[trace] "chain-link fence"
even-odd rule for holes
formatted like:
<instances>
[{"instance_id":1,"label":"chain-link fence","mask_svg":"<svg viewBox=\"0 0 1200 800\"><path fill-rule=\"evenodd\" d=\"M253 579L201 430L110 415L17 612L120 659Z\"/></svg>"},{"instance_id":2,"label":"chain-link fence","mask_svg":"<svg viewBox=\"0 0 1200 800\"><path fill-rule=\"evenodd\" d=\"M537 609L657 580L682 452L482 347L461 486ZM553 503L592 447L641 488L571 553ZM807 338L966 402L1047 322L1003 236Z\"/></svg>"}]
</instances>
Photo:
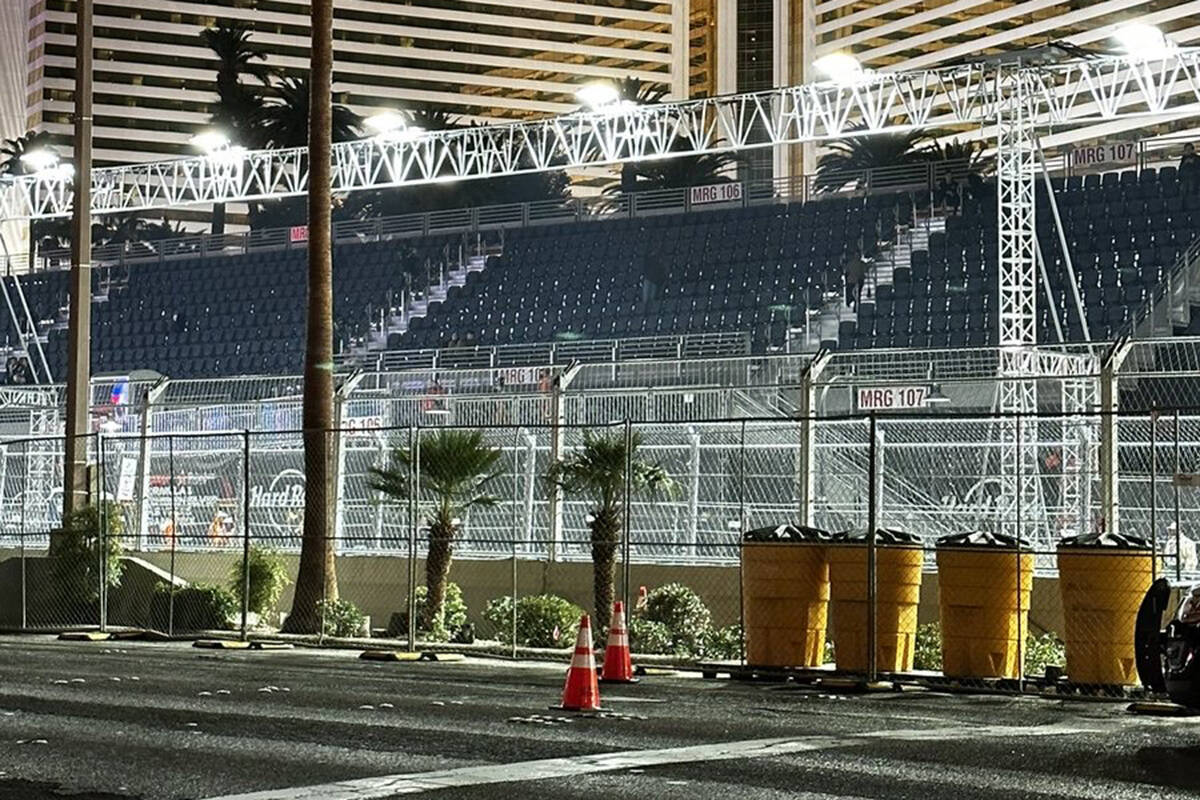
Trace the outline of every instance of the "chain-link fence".
<instances>
[{"instance_id":1,"label":"chain-link fence","mask_svg":"<svg viewBox=\"0 0 1200 800\"><path fill-rule=\"evenodd\" d=\"M351 428L333 432L98 433L88 437L91 505L62 520L62 438L8 440L0 450L0 626L20 630L145 629L172 635L270 635L295 632L323 637L372 638L410 649L445 643L516 656L558 650L572 645L581 613L594 614L602 642L614 600L628 608L633 651L642 659L752 672L779 669L1009 686L1114 687L1134 684L1133 618L1151 580L1162 575L1177 583L1200 578L1195 547L1200 494L1190 487L1200 459L1200 415L1184 413L1121 415L1115 457L1103 455L1105 418L1092 414L1032 416L1016 421L1017 442L1002 434L1011 417L923 412L893 416L652 423L463 425ZM323 460L327 523L306 526L314 458ZM1026 457L1007 460L1002 448L1016 446Z\"/></svg>"}]
</instances>

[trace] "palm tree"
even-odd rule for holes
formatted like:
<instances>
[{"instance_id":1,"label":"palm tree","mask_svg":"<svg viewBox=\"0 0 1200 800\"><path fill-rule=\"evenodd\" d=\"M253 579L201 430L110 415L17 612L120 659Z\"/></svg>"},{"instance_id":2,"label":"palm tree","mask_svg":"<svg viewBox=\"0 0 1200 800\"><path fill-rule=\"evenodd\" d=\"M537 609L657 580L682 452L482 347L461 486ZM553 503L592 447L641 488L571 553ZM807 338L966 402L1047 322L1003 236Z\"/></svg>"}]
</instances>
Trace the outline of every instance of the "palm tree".
<instances>
[{"instance_id":1,"label":"palm tree","mask_svg":"<svg viewBox=\"0 0 1200 800\"><path fill-rule=\"evenodd\" d=\"M429 545L426 561L426 580L427 596L421 628L427 631L437 630L441 624L448 575L452 560L454 539L459 529L459 518L472 508L493 506L497 499L485 493L487 485L500 476L496 468L502 456L501 450L485 444L482 431L439 429L435 434L422 438L415 452L406 445L395 446L387 467L371 469L370 487L387 497L404 503L415 496L417 501L430 504L427 514ZM411 477L415 466L417 477L415 488Z\"/></svg>"},{"instance_id":2,"label":"palm tree","mask_svg":"<svg viewBox=\"0 0 1200 800\"><path fill-rule=\"evenodd\" d=\"M739 161L733 154L718 152L698 155L677 156L667 159L633 163L623 166L622 183L610 185L604 189L604 193L610 195L632 191L647 191L709 185L732 182L734 178L730 173Z\"/></svg>"},{"instance_id":3,"label":"palm tree","mask_svg":"<svg viewBox=\"0 0 1200 800\"><path fill-rule=\"evenodd\" d=\"M333 342L331 186L334 121L332 90L333 54L333 0L311 0L311 90L305 81L302 107L307 115L312 101L306 136L309 152L307 309L302 414L306 490L301 551L292 609L283 628L293 633L316 633L322 630L322 601L336 602L338 595L329 499L332 452L330 441L333 419ZM296 135L289 125L289 135Z\"/></svg>"},{"instance_id":4,"label":"palm tree","mask_svg":"<svg viewBox=\"0 0 1200 800\"><path fill-rule=\"evenodd\" d=\"M962 165L961 170L955 165L956 178L963 175L980 177L990 174L994 171L994 155L985 155L983 141L962 141L956 138L948 141L934 141L923 152L929 161L938 162L957 162Z\"/></svg>"},{"instance_id":5,"label":"palm tree","mask_svg":"<svg viewBox=\"0 0 1200 800\"><path fill-rule=\"evenodd\" d=\"M265 64L268 51L250 41L251 30L244 22L225 20L215 27L205 28L200 34L202 42L211 49L218 59L217 80L218 102L211 117L211 123L226 132L234 141L243 146L256 147L261 142L254 122L262 106L263 92L262 88L250 88L242 83L242 76L249 75L256 78L263 87L267 86L272 72ZM223 234L225 223L225 203L218 203L213 205L211 233Z\"/></svg>"},{"instance_id":6,"label":"palm tree","mask_svg":"<svg viewBox=\"0 0 1200 800\"><path fill-rule=\"evenodd\" d=\"M21 136L6 140L0 146L0 156L3 156L3 162L0 166L0 174L16 176L28 174L30 168L21 160L25 154L42 149L51 148L54 144L53 136L45 132L29 131ZM29 234L28 251L29 263L32 265L40 245L66 247L70 242L70 218L54 218L29 221Z\"/></svg>"},{"instance_id":7,"label":"palm tree","mask_svg":"<svg viewBox=\"0 0 1200 800\"><path fill-rule=\"evenodd\" d=\"M868 170L922 163L928 160L927 154L920 146L929 139L926 132L918 130L897 133L854 136L828 143L828 152L819 159L815 184L820 191L833 191L860 180L858 173ZM863 130L861 124L851 130Z\"/></svg>"},{"instance_id":8,"label":"palm tree","mask_svg":"<svg viewBox=\"0 0 1200 800\"><path fill-rule=\"evenodd\" d=\"M583 446L562 461L552 465L549 477L567 493L585 495L593 504L589 522L593 567L594 612L597 623L596 630L601 637L609 626L613 601L613 586L616 555L621 537L624 506L631 499L625 496L626 468L628 463L630 489L633 494L645 492L667 493L674 487L670 477L661 466L644 461L637 455L642 441L638 433L631 434L627 448L625 434L595 435L585 432Z\"/></svg>"},{"instance_id":9,"label":"palm tree","mask_svg":"<svg viewBox=\"0 0 1200 800\"><path fill-rule=\"evenodd\" d=\"M309 141L309 114L310 96L315 91L308 76L298 77L286 77L271 85L256 120L261 146L269 148L281 148L302 147ZM332 142L349 141L360 137L361 119L346 106L334 103L331 94L328 102Z\"/></svg>"},{"instance_id":10,"label":"palm tree","mask_svg":"<svg viewBox=\"0 0 1200 800\"><path fill-rule=\"evenodd\" d=\"M639 105L651 105L661 103L668 91L665 86L658 84L652 84L633 77L628 77L619 81L616 86L618 95L622 101ZM622 165L620 182L617 189L612 193L628 194L639 190L638 183L639 170L637 164L628 162Z\"/></svg>"},{"instance_id":11,"label":"palm tree","mask_svg":"<svg viewBox=\"0 0 1200 800\"><path fill-rule=\"evenodd\" d=\"M272 73L265 63L267 56L266 49L250 41L252 32L244 22L226 20L213 27L205 28L200 35L203 42L218 58L217 81L218 104L212 116L212 123L226 129L241 145L256 146L258 142L253 133L252 121L262 102L262 90L249 88L242 83L242 77L248 75L256 78L263 87L267 86Z\"/></svg>"}]
</instances>

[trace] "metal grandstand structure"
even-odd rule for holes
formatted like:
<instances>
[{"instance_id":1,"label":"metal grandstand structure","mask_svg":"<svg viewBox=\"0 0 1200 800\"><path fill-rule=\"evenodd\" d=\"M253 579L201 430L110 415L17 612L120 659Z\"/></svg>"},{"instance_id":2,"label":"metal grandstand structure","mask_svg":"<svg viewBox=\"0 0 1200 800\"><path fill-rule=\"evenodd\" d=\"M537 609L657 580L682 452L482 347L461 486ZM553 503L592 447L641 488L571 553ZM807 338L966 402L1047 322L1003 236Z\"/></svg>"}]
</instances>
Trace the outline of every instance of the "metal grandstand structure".
<instances>
[{"instance_id":1,"label":"metal grandstand structure","mask_svg":"<svg viewBox=\"0 0 1200 800\"><path fill-rule=\"evenodd\" d=\"M1065 412L1106 401L1094 355L1039 348L1036 339L1037 252L1034 190L1038 129L1137 117L1193 116L1200 97L1200 51L1172 49L1162 52L1120 56L1102 55L1050 62L1026 54L945 68L907 72L859 71L849 77L761 92L641 106L620 104L538 121L354 141L334 147L334 191L341 192L599 165L903 131L917 127L994 126L997 132L1000 334L993 377L998 378L1000 503L1003 526L1044 505L1036 479L1040 380L1058 381ZM302 149L242 152L94 170L92 174L92 212L101 214L304 194L307 188L307 152ZM0 218L35 219L65 215L72 204L70 172L60 168L0 182ZM1116 463L1110 446L1100 465ZM1081 449L1074 463L1088 462ZM929 369L928 356L914 358ZM1116 441L1110 431L1101 440Z\"/></svg>"}]
</instances>

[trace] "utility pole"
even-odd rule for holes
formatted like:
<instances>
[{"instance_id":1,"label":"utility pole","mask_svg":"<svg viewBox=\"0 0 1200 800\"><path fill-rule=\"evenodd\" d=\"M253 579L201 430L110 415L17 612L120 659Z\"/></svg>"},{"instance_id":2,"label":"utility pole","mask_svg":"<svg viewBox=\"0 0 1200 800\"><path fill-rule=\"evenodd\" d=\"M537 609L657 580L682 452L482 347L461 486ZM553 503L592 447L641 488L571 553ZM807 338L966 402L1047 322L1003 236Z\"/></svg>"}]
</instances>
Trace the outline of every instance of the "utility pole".
<instances>
[{"instance_id":1,"label":"utility pole","mask_svg":"<svg viewBox=\"0 0 1200 800\"><path fill-rule=\"evenodd\" d=\"M72 216L72 270L69 301L67 396L63 499L65 515L84 506L88 500L87 457L87 435L89 431L91 277L91 211L93 23L93 0L76 0L74 116L74 145L73 149L74 185Z\"/></svg>"}]
</instances>

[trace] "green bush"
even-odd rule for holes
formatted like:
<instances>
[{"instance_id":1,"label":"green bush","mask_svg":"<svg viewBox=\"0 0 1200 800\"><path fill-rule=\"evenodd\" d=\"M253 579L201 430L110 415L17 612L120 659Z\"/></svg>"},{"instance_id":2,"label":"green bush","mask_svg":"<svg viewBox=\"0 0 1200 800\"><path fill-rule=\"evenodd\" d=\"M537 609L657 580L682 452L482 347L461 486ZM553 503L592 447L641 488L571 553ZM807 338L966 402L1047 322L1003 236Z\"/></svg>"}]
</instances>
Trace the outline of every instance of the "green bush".
<instances>
[{"instance_id":1,"label":"green bush","mask_svg":"<svg viewBox=\"0 0 1200 800\"><path fill-rule=\"evenodd\" d=\"M323 632L325 636L340 637L359 637L364 635L363 627L367 618L353 602L343 599L336 600L322 600L317 604L323 620Z\"/></svg>"},{"instance_id":2,"label":"green bush","mask_svg":"<svg viewBox=\"0 0 1200 800\"><path fill-rule=\"evenodd\" d=\"M914 652L914 669L920 670L937 671L942 670L942 646L940 624L936 622L918 626L916 633Z\"/></svg>"},{"instance_id":3,"label":"green bush","mask_svg":"<svg viewBox=\"0 0 1200 800\"><path fill-rule=\"evenodd\" d=\"M432 630L426 630L420 625L423 619L428 591L426 586L419 586L416 591L416 615L418 636L427 641L445 642L456 636L467 622L468 609L463 597L460 585L449 581L446 586L446 594L441 621L435 622ZM408 618L407 609L392 615L388 628L388 636L393 637L407 636L408 626Z\"/></svg>"},{"instance_id":4,"label":"green bush","mask_svg":"<svg viewBox=\"0 0 1200 800\"><path fill-rule=\"evenodd\" d=\"M835 644L832 639L826 638L823 649L822 660L822 664L830 664L835 663Z\"/></svg>"},{"instance_id":5,"label":"green bush","mask_svg":"<svg viewBox=\"0 0 1200 800\"><path fill-rule=\"evenodd\" d=\"M668 631L669 643L666 653L687 656L700 655L703 651L703 645L711 624L711 614L699 596L690 588L677 582L656 588L648 593L645 609L635 616L642 616L648 621L661 623Z\"/></svg>"},{"instance_id":6,"label":"green bush","mask_svg":"<svg viewBox=\"0 0 1200 800\"><path fill-rule=\"evenodd\" d=\"M673 654L671 632L664 623L650 620L640 615L635 615L629 623L629 632L631 644L631 649L634 653L660 655Z\"/></svg>"},{"instance_id":7,"label":"green bush","mask_svg":"<svg viewBox=\"0 0 1200 800\"><path fill-rule=\"evenodd\" d=\"M1054 633L1046 633L1040 636L1027 636L1024 653L1024 671L1027 676L1043 675L1047 666L1061 666L1065 664L1065 646ZM916 637L914 656L914 669L938 671L943 669L941 632L939 623L929 623L918 627Z\"/></svg>"},{"instance_id":8,"label":"green bush","mask_svg":"<svg viewBox=\"0 0 1200 800\"><path fill-rule=\"evenodd\" d=\"M1053 633L1045 633L1040 636L1027 636L1024 657L1024 665L1025 675L1031 677L1044 675L1048 666L1065 667L1065 644Z\"/></svg>"},{"instance_id":9,"label":"green bush","mask_svg":"<svg viewBox=\"0 0 1200 800\"><path fill-rule=\"evenodd\" d=\"M572 646L575 640L583 610L563 597L547 595L521 597L516 603L516 618L515 639L517 646L550 648ZM487 605L482 616L495 628L502 642L513 642L513 602L511 597L506 596L492 599Z\"/></svg>"},{"instance_id":10,"label":"green bush","mask_svg":"<svg viewBox=\"0 0 1200 800\"><path fill-rule=\"evenodd\" d=\"M284 558L273 550L252 545L249 550L248 566L249 576L249 595L248 610L262 618L275 612L277 603L283 591L290 581L289 572ZM230 573L230 587L240 607L246 578L243 573L243 559L239 558Z\"/></svg>"},{"instance_id":11,"label":"green bush","mask_svg":"<svg viewBox=\"0 0 1200 800\"><path fill-rule=\"evenodd\" d=\"M156 587L155 593L151 600L151 626L157 630L190 631L222 630L231 628L240 611L240 604L230 591L221 586L198 583L172 589L169 585L160 583ZM173 615L171 605L173 597Z\"/></svg>"},{"instance_id":12,"label":"green bush","mask_svg":"<svg viewBox=\"0 0 1200 800\"><path fill-rule=\"evenodd\" d=\"M121 537L124 531L123 510L117 502L107 501L103 504L104 519L101 515L102 507L98 505L87 505L73 512L65 518L62 527L50 533L49 555L52 560L52 572L57 590L64 600L76 606L86 606L96 603L100 598L101 562L102 555L104 560L105 583L109 589L119 586L123 569Z\"/></svg>"},{"instance_id":13,"label":"green bush","mask_svg":"<svg viewBox=\"0 0 1200 800\"><path fill-rule=\"evenodd\" d=\"M710 628L705 637L703 655L707 658L725 660L740 658L742 651L742 631L740 625L735 624L719 628Z\"/></svg>"}]
</instances>

